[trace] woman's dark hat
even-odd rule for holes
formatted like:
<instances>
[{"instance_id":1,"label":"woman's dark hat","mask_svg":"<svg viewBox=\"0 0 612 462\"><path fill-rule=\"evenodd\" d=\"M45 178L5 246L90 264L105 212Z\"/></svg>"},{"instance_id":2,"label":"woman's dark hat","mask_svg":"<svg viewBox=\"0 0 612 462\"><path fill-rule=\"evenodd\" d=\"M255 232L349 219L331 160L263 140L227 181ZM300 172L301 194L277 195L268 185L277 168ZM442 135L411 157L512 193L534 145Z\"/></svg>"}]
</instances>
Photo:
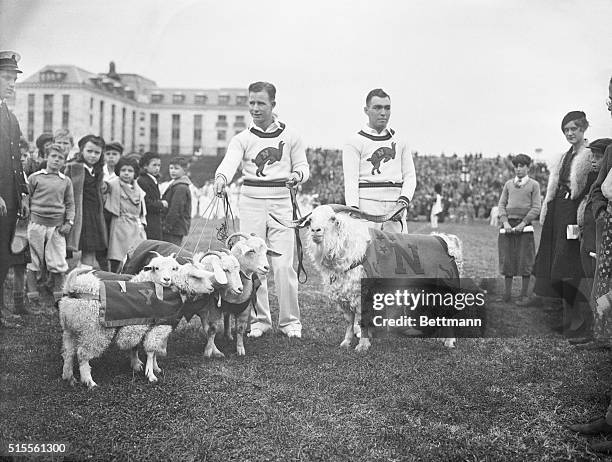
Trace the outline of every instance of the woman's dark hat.
<instances>
[{"instance_id":1,"label":"woman's dark hat","mask_svg":"<svg viewBox=\"0 0 612 462\"><path fill-rule=\"evenodd\" d=\"M612 139L608 138L601 138L603 139L598 139L590 143L588 147L593 151L605 152L606 148L611 144L612 144Z\"/></svg>"},{"instance_id":2,"label":"woman's dark hat","mask_svg":"<svg viewBox=\"0 0 612 462\"><path fill-rule=\"evenodd\" d=\"M564 128L568 123L569 123L576 120L582 119L586 119L586 115L584 112L580 111L571 111L564 116L562 120L561 127L562 132Z\"/></svg>"}]
</instances>

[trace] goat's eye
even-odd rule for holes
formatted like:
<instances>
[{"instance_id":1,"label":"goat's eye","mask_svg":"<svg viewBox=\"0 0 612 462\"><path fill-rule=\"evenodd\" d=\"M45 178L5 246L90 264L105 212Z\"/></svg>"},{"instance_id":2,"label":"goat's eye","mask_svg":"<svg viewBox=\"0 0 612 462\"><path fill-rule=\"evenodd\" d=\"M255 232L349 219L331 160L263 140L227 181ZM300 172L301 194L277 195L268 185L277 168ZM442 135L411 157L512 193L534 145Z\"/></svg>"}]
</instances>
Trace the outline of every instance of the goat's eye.
<instances>
[{"instance_id":1,"label":"goat's eye","mask_svg":"<svg viewBox=\"0 0 612 462\"><path fill-rule=\"evenodd\" d=\"M178 267L174 267L173 266L172 271L178 271Z\"/></svg>"},{"instance_id":2,"label":"goat's eye","mask_svg":"<svg viewBox=\"0 0 612 462\"><path fill-rule=\"evenodd\" d=\"M159 267L153 267L154 272L155 271L158 271L159 269Z\"/></svg>"},{"instance_id":3,"label":"goat's eye","mask_svg":"<svg viewBox=\"0 0 612 462\"><path fill-rule=\"evenodd\" d=\"M310 226L311 224L311 220L309 219L305 221L305 226Z\"/></svg>"}]
</instances>

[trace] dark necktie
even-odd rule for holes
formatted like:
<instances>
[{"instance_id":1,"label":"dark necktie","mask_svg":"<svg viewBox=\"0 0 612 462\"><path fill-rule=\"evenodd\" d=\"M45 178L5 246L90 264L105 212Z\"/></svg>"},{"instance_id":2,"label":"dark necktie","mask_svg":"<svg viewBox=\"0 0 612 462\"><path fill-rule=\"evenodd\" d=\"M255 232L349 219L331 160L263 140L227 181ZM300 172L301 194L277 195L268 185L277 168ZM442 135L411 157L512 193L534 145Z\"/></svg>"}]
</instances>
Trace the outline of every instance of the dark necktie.
<instances>
[{"instance_id":1,"label":"dark necktie","mask_svg":"<svg viewBox=\"0 0 612 462\"><path fill-rule=\"evenodd\" d=\"M0 104L0 117L1 117L3 121L8 122L10 121L10 117L8 108L5 102L2 102L2 104Z\"/></svg>"}]
</instances>

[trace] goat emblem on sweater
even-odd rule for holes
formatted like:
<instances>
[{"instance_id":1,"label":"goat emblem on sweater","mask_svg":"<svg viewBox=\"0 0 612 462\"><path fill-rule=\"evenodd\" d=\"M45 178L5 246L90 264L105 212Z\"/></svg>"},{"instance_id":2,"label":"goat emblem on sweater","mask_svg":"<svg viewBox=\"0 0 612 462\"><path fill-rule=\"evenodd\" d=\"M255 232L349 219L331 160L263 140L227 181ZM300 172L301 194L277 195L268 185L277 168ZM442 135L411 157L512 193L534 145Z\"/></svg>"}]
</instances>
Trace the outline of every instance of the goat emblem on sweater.
<instances>
[{"instance_id":1,"label":"goat emblem on sweater","mask_svg":"<svg viewBox=\"0 0 612 462\"><path fill-rule=\"evenodd\" d=\"M284 143L283 141L279 141L278 149L273 147L267 147L260 151L254 159L251 161L256 164L257 168L256 175L258 177L266 176L263 172L266 165L270 165L281 160L283 151Z\"/></svg>"},{"instance_id":2,"label":"goat emblem on sweater","mask_svg":"<svg viewBox=\"0 0 612 462\"><path fill-rule=\"evenodd\" d=\"M376 150L366 161L371 161L373 167L371 172L373 176L376 173L381 174L380 167L382 162L387 162L391 159L394 159L396 154L396 143L392 141L391 148L387 147L381 147Z\"/></svg>"}]
</instances>

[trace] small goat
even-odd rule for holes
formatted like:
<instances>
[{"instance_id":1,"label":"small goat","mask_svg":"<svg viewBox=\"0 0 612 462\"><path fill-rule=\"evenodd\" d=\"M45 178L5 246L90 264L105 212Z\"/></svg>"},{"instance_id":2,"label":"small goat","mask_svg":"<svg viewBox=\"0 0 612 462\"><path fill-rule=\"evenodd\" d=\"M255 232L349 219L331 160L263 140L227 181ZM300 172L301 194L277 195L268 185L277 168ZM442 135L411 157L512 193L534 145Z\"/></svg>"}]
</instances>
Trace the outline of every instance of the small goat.
<instances>
[{"instance_id":1,"label":"small goat","mask_svg":"<svg viewBox=\"0 0 612 462\"><path fill-rule=\"evenodd\" d=\"M215 346L215 336L221 329L222 314L225 326L225 335L228 339L232 340L230 318L234 315L236 322L236 349L238 356L246 355L244 344L244 334L248 326L251 311L249 305L255 304L256 291L260 284L255 275L264 276L269 272L269 264L266 256L279 256L279 253L269 248L263 239L253 234L250 235L238 232L229 236L226 241L226 246L231 249L230 253L239 265L239 273L243 289L239 292L231 290L231 285L218 291L218 299L215 306L211 306L199 313L204 328L208 338L205 353L205 357L224 357L223 353ZM236 242L232 243L235 238L239 238Z\"/></svg>"},{"instance_id":2,"label":"small goat","mask_svg":"<svg viewBox=\"0 0 612 462\"><path fill-rule=\"evenodd\" d=\"M153 373L154 368L159 370L155 362L155 353L164 354L166 348L165 339L155 336L148 336L151 325L132 325L111 328L102 326L99 320L101 306L99 296L100 279L93 274L89 269L77 268L68 275L64 288L64 296L59 303L61 325L63 329L63 352L64 364L62 377L72 385L76 383L73 373L73 359L76 354L79 364L81 382L90 387L97 386L91 375L90 360L100 356L114 340L120 349L131 349L131 367L137 371L142 370L142 363L138 358L136 347L144 339L144 347L147 354L146 376L152 382L157 380ZM163 287L175 286L182 294L209 293L213 290L213 274L196 267L178 264L174 257L164 257L157 254L141 272L133 277L130 282L153 282ZM225 276L219 269L221 276Z\"/></svg>"}]
</instances>

